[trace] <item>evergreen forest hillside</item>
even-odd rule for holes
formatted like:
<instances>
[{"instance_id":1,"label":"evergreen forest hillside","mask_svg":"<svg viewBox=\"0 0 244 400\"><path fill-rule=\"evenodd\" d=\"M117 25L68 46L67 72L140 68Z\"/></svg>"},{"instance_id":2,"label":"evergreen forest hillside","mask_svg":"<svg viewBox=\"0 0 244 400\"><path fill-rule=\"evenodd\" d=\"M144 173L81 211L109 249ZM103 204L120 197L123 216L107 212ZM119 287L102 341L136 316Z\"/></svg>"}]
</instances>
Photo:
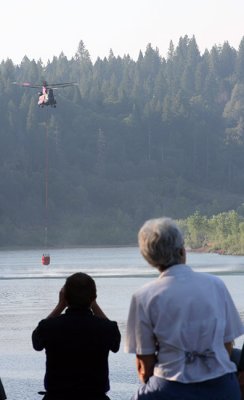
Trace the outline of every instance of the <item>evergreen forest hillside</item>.
<instances>
[{"instance_id":1,"label":"evergreen forest hillside","mask_svg":"<svg viewBox=\"0 0 244 400\"><path fill-rule=\"evenodd\" d=\"M43 246L44 230L48 226L48 245L54 246L116 245L135 244L138 229L145 219L164 215L183 220L196 212L209 216L242 207L244 190L244 37L237 49L232 48L227 41L221 46L215 46L200 54L195 38L180 37L177 46L170 42L167 56L163 57L150 45L133 60L129 55L115 57L111 49L107 58L97 60L93 63L82 40L79 44L76 54L69 60L63 53L44 64L41 60L30 60L25 56L20 64L16 66L10 58L0 63L0 150L0 246ZM15 86L13 82L41 83L45 79L48 83L76 82L78 86L56 90L57 108L38 108L38 90ZM46 199L45 184L48 174L48 213L45 207ZM47 166L47 144L48 148L48 172Z\"/></svg>"}]
</instances>

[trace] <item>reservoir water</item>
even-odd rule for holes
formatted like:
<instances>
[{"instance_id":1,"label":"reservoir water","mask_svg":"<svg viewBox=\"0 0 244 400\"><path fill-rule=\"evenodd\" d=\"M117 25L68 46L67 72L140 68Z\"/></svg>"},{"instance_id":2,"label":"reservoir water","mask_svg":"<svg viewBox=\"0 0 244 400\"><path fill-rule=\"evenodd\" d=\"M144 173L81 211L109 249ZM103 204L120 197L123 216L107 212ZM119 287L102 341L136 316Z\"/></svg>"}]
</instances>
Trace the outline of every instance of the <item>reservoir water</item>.
<instances>
[{"instance_id":1,"label":"reservoir water","mask_svg":"<svg viewBox=\"0 0 244 400\"><path fill-rule=\"evenodd\" d=\"M138 385L138 380L135 367L135 356L123 353L123 343L126 321L131 295L136 289L157 276L157 271L148 266L141 256L137 247L125 248L99 248L59 249L51 251L51 263L48 267L41 264L42 251L36 250L0 251L0 374L6 390L8 400L41 400L41 396L36 393L43 389L43 379L45 368L45 352L36 352L32 349L31 340L31 333L41 319L45 318L56 304L59 290L63 285L67 276L78 271L89 273L95 279L98 290L98 302L110 319L118 321L122 336L122 343L119 353L110 355L110 377L111 389L109 393L111 400L129 400ZM187 258L190 265L197 271L212 273L220 276L227 286L244 322L244 257L209 254L188 253ZM244 338L240 337L236 342L236 347L241 347Z\"/></svg>"}]
</instances>

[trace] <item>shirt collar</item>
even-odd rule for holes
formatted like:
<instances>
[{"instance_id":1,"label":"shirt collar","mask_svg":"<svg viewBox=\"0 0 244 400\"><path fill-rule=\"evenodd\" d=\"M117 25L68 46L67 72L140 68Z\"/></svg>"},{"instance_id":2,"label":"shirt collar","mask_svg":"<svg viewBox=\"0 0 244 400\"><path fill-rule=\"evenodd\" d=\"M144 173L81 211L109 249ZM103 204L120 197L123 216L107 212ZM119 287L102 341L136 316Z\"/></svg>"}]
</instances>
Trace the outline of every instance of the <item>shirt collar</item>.
<instances>
[{"instance_id":1,"label":"shirt collar","mask_svg":"<svg viewBox=\"0 0 244 400\"><path fill-rule=\"evenodd\" d=\"M160 279L166 276L174 276L188 273L193 271L192 270L191 267L185 264L177 264L170 267L165 270L160 274L159 279Z\"/></svg>"}]
</instances>

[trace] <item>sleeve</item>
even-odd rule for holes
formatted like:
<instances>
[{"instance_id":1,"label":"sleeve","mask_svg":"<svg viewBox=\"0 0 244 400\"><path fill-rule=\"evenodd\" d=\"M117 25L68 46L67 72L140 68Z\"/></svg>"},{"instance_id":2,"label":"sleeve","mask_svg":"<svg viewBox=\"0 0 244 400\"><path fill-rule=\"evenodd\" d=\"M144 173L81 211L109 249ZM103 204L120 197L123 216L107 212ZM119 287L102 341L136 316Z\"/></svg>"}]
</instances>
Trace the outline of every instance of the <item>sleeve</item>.
<instances>
[{"instance_id":1,"label":"sleeve","mask_svg":"<svg viewBox=\"0 0 244 400\"><path fill-rule=\"evenodd\" d=\"M127 323L125 345L125 352L138 354L139 355L147 355L154 354L156 350L155 339L153 332L153 328L150 320L148 311L145 308L141 299L134 295L131 301Z\"/></svg>"},{"instance_id":2,"label":"sleeve","mask_svg":"<svg viewBox=\"0 0 244 400\"><path fill-rule=\"evenodd\" d=\"M241 320L240 316L232 298L227 288L225 286L225 304L226 322L224 340L225 344L232 341L236 338L244 334L244 326Z\"/></svg>"},{"instance_id":3,"label":"sleeve","mask_svg":"<svg viewBox=\"0 0 244 400\"><path fill-rule=\"evenodd\" d=\"M38 324L37 328L33 331L32 336L32 343L33 347L36 351L40 351L44 349L45 345L44 344L44 339L42 325L42 321Z\"/></svg>"},{"instance_id":4,"label":"sleeve","mask_svg":"<svg viewBox=\"0 0 244 400\"><path fill-rule=\"evenodd\" d=\"M115 353L118 352L118 351L120 347L121 336L117 323L114 321L112 321L113 334L112 337L111 343L110 350Z\"/></svg>"},{"instance_id":5,"label":"sleeve","mask_svg":"<svg viewBox=\"0 0 244 400\"><path fill-rule=\"evenodd\" d=\"M0 379L0 400L6 400L7 398L4 388L3 383L2 385L1 377Z\"/></svg>"}]
</instances>

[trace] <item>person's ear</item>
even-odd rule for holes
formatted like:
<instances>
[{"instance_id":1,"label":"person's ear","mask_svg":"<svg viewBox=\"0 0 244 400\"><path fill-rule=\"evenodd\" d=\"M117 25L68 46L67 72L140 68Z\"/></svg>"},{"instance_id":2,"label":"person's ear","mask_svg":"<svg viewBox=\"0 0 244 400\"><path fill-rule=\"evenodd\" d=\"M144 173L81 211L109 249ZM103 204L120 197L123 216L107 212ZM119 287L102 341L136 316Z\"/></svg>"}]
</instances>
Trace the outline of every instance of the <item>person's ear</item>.
<instances>
[{"instance_id":1,"label":"person's ear","mask_svg":"<svg viewBox=\"0 0 244 400\"><path fill-rule=\"evenodd\" d=\"M186 252L185 247L181 247L183 248L179 249L179 253L183 261L184 264L186 260Z\"/></svg>"}]
</instances>

